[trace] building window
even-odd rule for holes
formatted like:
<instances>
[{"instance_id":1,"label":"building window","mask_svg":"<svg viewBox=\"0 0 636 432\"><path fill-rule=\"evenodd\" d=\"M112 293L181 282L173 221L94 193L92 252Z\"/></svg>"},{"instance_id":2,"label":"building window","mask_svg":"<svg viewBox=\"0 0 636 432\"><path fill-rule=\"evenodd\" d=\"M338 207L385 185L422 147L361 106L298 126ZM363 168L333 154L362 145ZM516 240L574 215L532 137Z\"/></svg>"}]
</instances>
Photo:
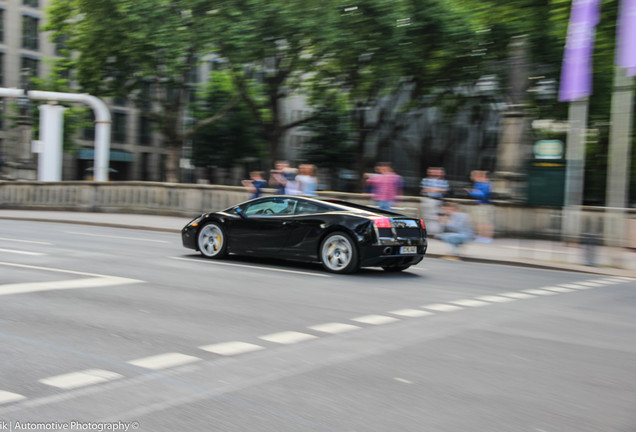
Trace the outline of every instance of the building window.
<instances>
[{"instance_id":1,"label":"building window","mask_svg":"<svg viewBox=\"0 0 636 432\"><path fill-rule=\"evenodd\" d=\"M114 112L112 120L112 136L113 142L120 143L125 143L126 141L127 114L123 112Z\"/></svg>"},{"instance_id":2,"label":"building window","mask_svg":"<svg viewBox=\"0 0 636 432\"><path fill-rule=\"evenodd\" d=\"M94 113L91 109L87 114L87 123L85 127L83 128L82 133L82 138L85 140L91 140L91 141L95 139L95 117Z\"/></svg>"},{"instance_id":3,"label":"building window","mask_svg":"<svg viewBox=\"0 0 636 432\"><path fill-rule=\"evenodd\" d=\"M22 20L22 48L33 50L39 50L39 18L27 15L23 15Z\"/></svg>"},{"instance_id":4,"label":"building window","mask_svg":"<svg viewBox=\"0 0 636 432\"><path fill-rule=\"evenodd\" d=\"M55 55L59 56L63 56L66 50L67 52L68 50L68 42L69 38L67 34L62 34L55 37Z\"/></svg>"},{"instance_id":5,"label":"building window","mask_svg":"<svg viewBox=\"0 0 636 432\"><path fill-rule=\"evenodd\" d=\"M1 9L0 7L0 43L4 43L4 9Z\"/></svg>"},{"instance_id":6,"label":"building window","mask_svg":"<svg viewBox=\"0 0 636 432\"><path fill-rule=\"evenodd\" d=\"M35 8L38 8L39 6L39 0L23 0L23 5Z\"/></svg>"},{"instance_id":7,"label":"building window","mask_svg":"<svg viewBox=\"0 0 636 432\"><path fill-rule=\"evenodd\" d=\"M140 116L139 119L138 144L143 145L152 145L152 124L150 118L146 116Z\"/></svg>"},{"instance_id":8,"label":"building window","mask_svg":"<svg viewBox=\"0 0 636 432\"><path fill-rule=\"evenodd\" d=\"M21 59L21 70L29 69L29 77L39 77L39 59L35 57L23 56Z\"/></svg>"},{"instance_id":9,"label":"building window","mask_svg":"<svg viewBox=\"0 0 636 432\"><path fill-rule=\"evenodd\" d=\"M113 99L113 104L117 106L120 106L125 107L127 104L127 97L125 96L118 96L114 98Z\"/></svg>"},{"instance_id":10,"label":"building window","mask_svg":"<svg viewBox=\"0 0 636 432\"><path fill-rule=\"evenodd\" d=\"M4 86L4 52L0 52L0 86Z\"/></svg>"},{"instance_id":11,"label":"building window","mask_svg":"<svg viewBox=\"0 0 636 432\"><path fill-rule=\"evenodd\" d=\"M141 87L139 95L137 99L137 107L141 110L150 111L152 104L152 84L149 82L144 82Z\"/></svg>"}]
</instances>

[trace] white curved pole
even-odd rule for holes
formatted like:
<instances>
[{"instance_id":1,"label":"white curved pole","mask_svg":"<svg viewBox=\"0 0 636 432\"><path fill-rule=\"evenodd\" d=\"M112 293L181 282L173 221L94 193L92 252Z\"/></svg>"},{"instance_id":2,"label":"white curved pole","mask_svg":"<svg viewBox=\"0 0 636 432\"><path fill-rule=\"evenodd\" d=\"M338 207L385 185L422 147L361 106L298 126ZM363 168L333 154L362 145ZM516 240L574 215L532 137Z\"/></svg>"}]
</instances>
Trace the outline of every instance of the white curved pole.
<instances>
[{"instance_id":1,"label":"white curved pole","mask_svg":"<svg viewBox=\"0 0 636 432\"><path fill-rule=\"evenodd\" d=\"M81 94L30 90L27 94L28 99L52 101L85 103L93 109L95 116L95 144L94 167L94 177L96 181L107 181L109 173L109 156L110 148L111 116L107 105L100 99L94 96L87 94ZM25 93L23 89L6 88L0 88L0 97L10 97L15 98L24 97Z\"/></svg>"}]
</instances>

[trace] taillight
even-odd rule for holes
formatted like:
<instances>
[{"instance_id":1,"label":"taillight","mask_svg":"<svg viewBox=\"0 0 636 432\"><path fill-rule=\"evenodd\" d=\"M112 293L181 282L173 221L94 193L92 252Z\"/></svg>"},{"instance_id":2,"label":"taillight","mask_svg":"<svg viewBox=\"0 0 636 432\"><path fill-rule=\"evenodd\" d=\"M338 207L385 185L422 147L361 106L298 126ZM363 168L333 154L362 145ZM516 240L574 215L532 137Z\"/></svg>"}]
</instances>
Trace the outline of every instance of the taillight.
<instances>
[{"instance_id":1,"label":"taillight","mask_svg":"<svg viewBox=\"0 0 636 432\"><path fill-rule=\"evenodd\" d=\"M375 225L378 229L383 228L391 228L391 219L389 218L373 218L374 223Z\"/></svg>"},{"instance_id":2,"label":"taillight","mask_svg":"<svg viewBox=\"0 0 636 432\"><path fill-rule=\"evenodd\" d=\"M423 219L419 219L420 225L420 226L422 229L426 229L425 221Z\"/></svg>"}]
</instances>

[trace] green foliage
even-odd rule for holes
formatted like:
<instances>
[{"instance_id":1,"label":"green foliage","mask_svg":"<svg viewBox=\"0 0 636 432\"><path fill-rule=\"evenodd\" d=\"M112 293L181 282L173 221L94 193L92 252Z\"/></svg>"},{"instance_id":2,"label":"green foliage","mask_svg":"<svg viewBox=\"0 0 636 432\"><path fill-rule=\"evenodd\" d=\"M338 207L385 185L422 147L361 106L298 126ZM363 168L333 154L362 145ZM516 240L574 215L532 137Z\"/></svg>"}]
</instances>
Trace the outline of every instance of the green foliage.
<instances>
[{"instance_id":1,"label":"green foliage","mask_svg":"<svg viewBox=\"0 0 636 432\"><path fill-rule=\"evenodd\" d=\"M258 130L256 122L245 103L241 103L229 111L224 118L200 129L192 136L194 164L198 166L209 166L230 167L243 158L248 157L260 159L264 150L264 144L258 136ZM230 73L225 70L212 73L209 81L201 97L201 101L194 108L194 114L197 119L204 120L212 112L218 111L230 101L236 92Z\"/></svg>"},{"instance_id":2,"label":"green foliage","mask_svg":"<svg viewBox=\"0 0 636 432\"><path fill-rule=\"evenodd\" d=\"M348 120L348 112L343 101L335 101L328 106L319 107L317 115L305 125L305 129L311 131L311 137L305 144L305 149L302 155L303 159L309 163L315 164L320 167L329 169L333 174L338 168L350 168L355 158L355 146L351 139L351 125Z\"/></svg>"}]
</instances>

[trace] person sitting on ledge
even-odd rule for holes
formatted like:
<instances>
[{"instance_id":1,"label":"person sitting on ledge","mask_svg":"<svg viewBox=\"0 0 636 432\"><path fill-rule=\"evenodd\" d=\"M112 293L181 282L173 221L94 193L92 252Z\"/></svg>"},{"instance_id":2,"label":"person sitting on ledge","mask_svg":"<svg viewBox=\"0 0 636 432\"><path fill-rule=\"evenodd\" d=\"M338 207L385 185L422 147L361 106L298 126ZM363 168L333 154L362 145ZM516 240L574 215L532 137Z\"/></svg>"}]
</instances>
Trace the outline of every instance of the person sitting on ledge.
<instances>
[{"instance_id":1,"label":"person sitting on ledge","mask_svg":"<svg viewBox=\"0 0 636 432\"><path fill-rule=\"evenodd\" d=\"M471 220L469 215L460 209L455 203L446 201L442 205L442 215L440 220L442 232L436 236L449 245L449 253L443 258L447 259L458 260L460 247L467 242L471 241L475 238Z\"/></svg>"}]
</instances>

